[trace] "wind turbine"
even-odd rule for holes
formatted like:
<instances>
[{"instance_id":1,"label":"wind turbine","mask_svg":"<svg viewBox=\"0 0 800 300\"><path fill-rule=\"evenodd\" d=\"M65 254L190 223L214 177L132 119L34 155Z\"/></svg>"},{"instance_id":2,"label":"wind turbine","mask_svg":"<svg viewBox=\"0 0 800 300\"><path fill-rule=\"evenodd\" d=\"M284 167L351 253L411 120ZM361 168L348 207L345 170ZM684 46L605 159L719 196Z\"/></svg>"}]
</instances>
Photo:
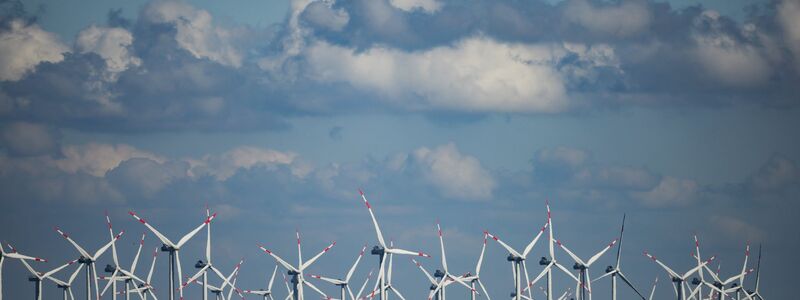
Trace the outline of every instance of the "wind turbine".
<instances>
[{"instance_id":1,"label":"wind turbine","mask_svg":"<svg viewBox=\"0 0 800 300\"><path fill-rule=\"evenodd\" d=\"M29 276L28 280L35 283L35 300L42 300L42 281L49 278L53 274L79 261L77 259L73 260L50 271L43 273L35 271L27 262L25 259L20 259L20 261L33 276ZM17 251L9 244L9 248L11 248L13 252Z\"/></svg>"},{"instance_id":2,"label":"wind turbine","mask_svg":"<svg viewBox=\"0 0 800 300\"><path fill-rule=\"evenodd\" d=\"M715 259L715 256L713 256L709 259L703 262L699 265L691 269L682 275L677 273L658 260L656 257L650 254L646 251L644 251L644 255L646 256L662 267L671 277L674 284L678 300L686 300L685 291L685 284L686 279L699 270Z\"/></svg>"},{"instance_id":3,"label":"wind turbine","mask_svg":"<svg viewBox=\"0 0 800 300\"><path fill-rule=\"evenodd\" d=\"M79 264L78 266L66 282L58 279L52 276L47 278L57 284L58 288L61 288L63 293L63 300L74 300L74 296L71 289L72 284L83 267L83 264Z\"/></svg>"},{"instance_id":4,"label":"wind turbine","mask_svg":"<svg viewBox=\"0 0 800 300\"><path fill-rule=\"evenodd\" d=\"M100 299L100 295L96 267L96 262L99 257L113 245L115 241L119 239L124 234L124 230L120 232L115 236L112 237L111 241L106 244L97 250L94 255L91 254L74 241L69 235L62 231L59 227L55 227L55 230L70 243L71 243L81 256L78 260L78 262L86 265L86 288L87 300L90 300L92 295L91 288L92 281L94 284L94 294L98 300Z\"/></svg>"},{"instance_id":5,"label":"wind turbine","mask_svg":"<svg viewBox=\"0 0 800 300\"><path fill-rule=\"evenodd\" d=\"M201 260L194 266L201 269L197 273L190 278L189 281L197 280L199 276L203 276L203 285L206 286L208 285L208 280L207 276L208 270L213 271L218 277L224 281L223 288L227 285L231 285L227 278L213 265L211 257L211 224L208 222L206 226L207 230L207 240L206 244L205 253L206 263ZM207 298L207 288L203 288L203 299L206 300ZM206 208L207 218L212 218L208 207ZM182 284L180 288L181 290L188 285L188 282Z\"/></svg>"},{"instance_id":6,"label":"wind turbine","mask_svg":"<svg viewBox=\"0 0 800 300\"><path fill-rule=\"evenodd\" d=\"M612 300L617 300L617 286L616 277L618 276L638 295L644 300L646 300L644 296L638 291L626 277L622 272L620 268L621 254L623 234L624 234L625 215L623 215L623 219L619 239L619 244L617 247L617 251L616 262L615 266L607 266L605 274L593 280L596 281L610 275L611 276L612 290Z\"/></svg>"},{"instance_id":7,"label":"wind turbine","mask_svg":"<svg viewBox=\"0 0 800 300\"><path fill-rule=\"evenodd\" d=\"M719 276L707 269L715 280L713 284L706 282L703 283L716 291L720 299L724 299L727 293L734 291L738 293L740 288L742 288L743 284L744 277L748 274L753 271L753 269L747 270L747 263L749 256L749 251L750 247L749 242L746 245L744 261L742 267L741 272L732 277L725 280L721 280ZM726 285L731 283L738 280L738 284L734 284L735 286L730 289L725 289ZM748 299L753 300L751 296L747 293L744 294ZM709 268L706 265L705 268Z\"/></svg>"},{"instance_id":8,"label":"wind turbine","mask_svg":"<svg viewBox=\"0 0 800 300\"><path fill-rule=\"evenodd\" d=\"M4 262L7 258L11 259L30 260L40 262L46 262L46 260L41 258L28 256L17 253L16 250L7 253L3 249L2 243L0 245L0 300L2 300L2 270Z\"/></svg>"},{"instance_id":9,"label":"wind turbine","mask_svg":"<svg viewBox=\"0 0 800 300\"><path fill-rule=\"evenodd\" d=\"M305 280L303 271L307 268L334 246L337 243L334 241L328 246L324 248L321 252L304 263L302 257L300 234L296 231L298 254L298 262L297 267L291 265L275 254L271 251L260 245L258 247L263 251L272 257L280 264L288 270L288 274L293 276L292 281L294 285L295 300L304 300L303 288L303 284L314 290L326 298L328 298L328 296L311 283Z\"/></svg>"},{"instance_id":10,"label":"wind turbine","mask_svg":"<svg viewBox=\"0 0 800 300\"><path fill-rule=\"evenodd\" d=\"M114 286L112 290L113 294L112 298L116 300L117 290L117 281L122 280L125 286L125 290L127 291L132 280L144 281L134 275L135 267L139 257L144 241L145 234L143 233L140 241L139 246L131 267L131 271L124 270L120 265L116 249L116 244L113 240L113 228L108 214L106 211L106 216L109 234L112 240L112 256L114 265L106 265L105 272L113 272L109 279L108 277L108 282L99 295L103 296L110 286ZM129 294L125 293L126 300L129 299ZM106 279L105 277L101 277L101 279ZM140 298L143 296L139 293Z\"/></svg>"},{"instance_id":11,"label":"wind turbine","mask_svg":"<svg viewBox=\"0 0 800 300\"><path fill-rule=\"evenodd\" d=\"M487 298L487 300L491 300L487 291L480 278L480 272L487 242L488 234L484 232L481 252L475 269L475 275L467 273L464 278L465 281L469 281L473 290L475 289L476 282L480 287L484 294ZM477 293L472 291L471 295L471 299L475 300Z\"/></svg>"},{"instance_id":12,"label":"wind turbine","mask_svg":"<svg viewBox=\"0 0 800 300\"><path fill-rule=\"evenodd\" d=\"M379 274L378 279L375 286L373 290L370 294L370 298L374 298L376 293L381 292L381 288L386 294L388 300L388 294L387 290L390 290L402 300L405 300L405 298L395 287L392 282L393 274L392 270L394 253L389 252L388 257L388 263L385 283L381 280L382 278L381 274ZM390 239L389 248L386 249L394 249L393 243ZM376 286L381 282L382 286Z\"/></svg>"},{"instance_id":13,"label":"wind turbine","mask_svg":"<svg viewBox=\"0 0 800 300\"><path fill-rule=\"evenodd\" d=\"M341 290L340 293L340 300L346 300L345 290L349 295L351 300L355 300L355 296L349 286L349 282L351 277L364 254L367 246L365 244L361 250L355 262L351 267L346 275L344 279L335 279L322 276L318 275L309 275L310 277L322 280L331 283L331 284L339 286Z\"/></svg>"},{"instance_id":14,"label":"wind turbine","mask_svg":"<svg viewBox=\"0 0 800 300\"><path fill-rule=\"evenodd\" d=\"M376 218L372 209L362 190L359 190L360 195L368 210L374 226L379 244L373 247L371 254L379 256L379 273L376 284L379 288L380 300L388 300L388 295L386 292L386 287L391 285L384 284L387 278L390 281L392 271L391 266L391 259L388 274L384 267L386 260L386 253L391 258L392 254L408 255L417 256L430 257L430 255L420 252L415 252L396 248L392 245L388 245L386 244ZM401 298L404 298L393 288L390 289Z\"/></svg>"},{"instance_id":15,"label":"wind turbine","mask_svg":"<svg viewBox=\"0 0 800 300\"><path fill-rule=\"evenodd\" d=\"M266 290L262 289L258 290L244 290L243 293L247 294L251 294L258 295L262 296L264 300L273 300L272 293L272 287L277 272L278 266L276 265L271 276L267 286Z\"/></svg>"},{"instance_id":16,"label":"wind turbine","mask_svg":"<svg viewBox=\"0 0 800 300\"><path fill-rule=\"evenodd\" d=\"M241 265L244 263L244 259L241 259L235 266L231 273L226 277L222 277L223 282L221 286L219 287L214 286L207 283L202 283L195 279L198 277L186 279L185 286L194 282L202 286L205 291L206 289L214 294L216 299L220 300L225 299L231 299L233 291L235 292L243 299L245 298L242 294L243 291L239 290L235 285ZM228 285L232 286L226 298L222 294L227 286Z\"/></svg>"},{"instance_id":17,"label":"wind turbine","mask_svg":"<svg viewBox=\"0 0 800 300\"><path fill-rule=\"evenodd\" d=\"M587 299L585 298L584 287L588 294L588 299L591 300L592 296L591 282L589 270L592 264L597 261L600 257L614 246L618 240L614 238L614 240L588 260L585 261L578 257L558 240L556 241L557 245L567 253L575 262L572 269L578 270L580 275L580 280L581 292L575 294L578 295L580 300Z\"/></svg>"},{"instance_id":18,"label":"wind turbine","mask_svg":"<svg viewBox=\"0 0 800 300\"><path fill-rule=\"evenodd\" d=\"M207 217L203 223L185 235L176 243L174 243L139 216L135 212L131 211L128 213L135 219L141 223L151 231L162 242L161 251L169 253L170 262L169 263L169 299L174 300L174 292L176 289L174 280L175 276L175 265L177 264L178 281L179 285L182 285L182 268L181 268L179 252L182 246L187 242L205 226L209 224L216 216L216 213ZM178 289L180 298L183 299L183 293L182 289Z\"/></svg>"},{"instance_id":19,"label":"wind turbine","mask_svg":"<svg viewBox=\"0 0 800 300\"><path fill-rule=\"evenodd\" d=\"M464 286L470 291L474 298L475 289L469 285L467 285L461 277L457 276L453 276L449 271L447 264L446 255L444 246L442 230L440 225L437 220L437 229L440 243L441 253L441 261L444 272L441 277L442 278L439 282L434 290L429 294L428 300L431 300L433 296L437 291L441 289L442 293L441 292L442 297L441 298L445 298L445 286L446 288L445 282L449 281L453 281L458 283ZM446 299L439 299L444 300Z\"/></svg>"},{"instance_id":20,"label":"wind turbine","mask_svg":"<svg viewBox=\"0 0 800 300\"><path fill-rule=\"evenodd\" d=\"M425 274L427 279L430 281L431 284L430 289L432 294L434 290L436 290L439 285L440 281L438 281L432 276L430 274L422 265L422 264L417 261L413 258L411 258L412 262ZM437 300L441 300L441 298L440 294L437 294ZM448 285L453 282L451 281L447 282L445 282L444 285ZM441 293L441 289L440 288L439 293ZM444 282L444 279L440 280Z\"/></svg>"},{"instance_id":21,"label":"wind turbine","mask_svg":"<svg viewBox=\"0 0 800 300\"><path fill-rule=\"evenodd\" d=\"M512 263L512 267L515 289L513 295L514 299L519 300L522 291L521 282L521 269L525 271L526 282L529 282L528 274L525 262L527 256L530 252L549 224L545 222L545 224L534 238L521 253L510 247L496 236L486 231L484 233L497 242L510 253L507 258L507 260ZM531 298L531 293L528 289L528 297Z\"/></svg>"},{"instance_id":22,"label":"wind turbine","mask_svg":"<svg viewBox=\"0 0 800 300\"><path fill-rule=\"evenodd\" d=\"M542 271L534 280L529 282L527 289L528 289L545 275L547 276L547 300L552 300L553 291L552 287L552 267L555 266L576 281L576 294L580 286L580 280L576 277L567 269L556 261L554 248L555 242L553 231L554 225L552 221L552 216L549 204L549 200L546 200L547 223L548 231L548 249L549 259L546 257L541 257L539 264L546 267Z\"/></svg>"}]
</instances>

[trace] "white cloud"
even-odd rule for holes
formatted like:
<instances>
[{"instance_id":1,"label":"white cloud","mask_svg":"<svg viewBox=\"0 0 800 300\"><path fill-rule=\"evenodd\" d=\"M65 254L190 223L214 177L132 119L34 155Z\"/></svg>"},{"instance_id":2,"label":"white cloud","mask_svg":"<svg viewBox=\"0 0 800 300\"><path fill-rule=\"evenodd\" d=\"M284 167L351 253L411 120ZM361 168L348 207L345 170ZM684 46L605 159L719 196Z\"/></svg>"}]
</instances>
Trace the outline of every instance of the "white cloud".
<instances>
[{"instance_id":1,"label":"white cloud","mask_svg":"<svg viewBox=\"0 0 800 300\"><path fill-rule=\"evenodd\" d=\"M551 113L565 110L571 104L566 89L566 77L582 75L578 67L559 69L558 62L568 55L577 55L587 68L611 64L615 61L613 48L606 45L596 48L583 46L584 52L574 52L563 45L549 44L531 45L499 42L485 37L473 37L458 42L451 46L443 46L421 51L410 52L378 46L362 51L329 44L324 42L316 42L307 49L307 58L312 78L325 82L343 82L363 90L376 93L393 103L411 110L450 110L464 112L500 112ZM572 48L581 49L578 45L568 45Z\"/></svg>"},{"instance_id":2,"label":"white cloud","mask_svg":"<svg viewBox=\"0 0 800 300\"><path fill-rule=\"evenodd\" d=\"M694 33L692 36L696 44L696 48L692 52L698 63L712 76L724 84L743 87L757 86L766 83L769 79L772 70L767 59L759 47L746 42L740 41L724 32L714 30L710 33ZM694 21L708 23L712 28L716 27L720 17L716 11L706 11Z\"/></svg>"},{"instance_id":3,"label":"white cloud","mask_svg":"<svg viewBox=\"0 0 800 300\"><path fill-rule=\"evenodd\" d=\"M646 192L633 192L632 195L640 200L645 205L653 207L678 206L688 205L696 200L699 194L700 189L698 184L694 181L686 179L682 179L669 176L664 176L656 187Z\"/></svg>"},{"instance_id":4,"label":"white cloud","mask_svg":"<svg viewBox=\"0 0 800 300\"><path fill-rule=\"evenodd\" d=\"M92 52L97 54L105 60L109 72L116 73L126 70L130 67L141 65L141 60L128 51L133 41L133 37L130 32L122 28L113 28L99 27L93 25L79 32L76 42L76 50L82 53Z\"/></svg>"},{"instance_id":5,"label":"white cloud","mask_svg":"<svg viewBox=\"0 0 800 300\"><path fill-rule=\"evenodd\" d=\"M68 52L69 48L60 42L58 38L55 34L42 30L37 24L27 24L20 20L14 20L9 23L9 29L0 33L0 81L5 80L15 81L20 79L37 65L42 62L61 62L64 58L63 53Z\"/></svg>"},{"instance_id":6,"label":"white cloud","mask_svg":"<svg viewBox=\"0 0 800 300\"><path fill-rule=\"evenodd\" d=\"M311 166L298 160L298 155L291 152L284 152L268 149L246 146L240 146L219 155L208 155L199 160L187 160L192 166L190 172L191 176L211 175L220 180L226 180L242 169L250 169L254 167L264 167L273 168L279 166L288 166L294 176L303 177L311 172Z\"/></svg>"},{"instance_id":7,"label":"white cloud","mask_svg":"<svg viewBox=\"0 0 800 300\"><path fill-rule=\"evenodd\" d=\"M198 58L205 58L221 64L238 68L242 65L243 56L234 46L234 40L238 37L236 31L213 25L211 14L205 10L197 9L185 3L169 1L158 1L147 6L144 12L144 17L152 23L170 23L175 25L177 30L175 38L179 46L188 51Z\"/></svg>"},{"instance_id":8,"label":"white cloud","mask_svg":"<svg viewBox=\"0 0 800 300\"><path fill-rule=\"evenodd\" d=\"M483 168L478 160L474 157L461 154L455 145L451 143L431 149L424 147L415 150L412 155L414 161L420 169L424 178L441 190L444 195L452 198L475 199L484 199L492 196L492 192L496 185L495 181L487 170Z\"/></svg>"},{"instance_id":9,"label":"white cloud","mask_svg":"<svg viewBox=\"0 0 800 300\"><path fill-rule=\"evenodd\" d=\"M773 155L749 180L749 184L754 188L758 190L778 190L796 184L800 183L800 171L794 161L780 155Z\"/></svg>"},{"instance_id":10,"label":"white cloud","mask_svg":"<svg viewBox=\"0 0 800 300\"><path fill-rule=\"evenodd\" d=\"M335 3L326 1L319 1L311 4L306 7L303 13L304 15L304 19L318 26L327 28L334 31L339 31L348 24L350 17L346 10L342 9L335 9L331 6Z\"/></svg>"},{"instance_id":11,"label":"white cloud","mask_svg":"<svg viewBox=\"0 0 800 300\"><path fill-rule=\"evenodd\" d=\"M66 173L76 173L80 171L95 176L100 177L105 176L106 172L115 168L122 162L131 158L147 158L162 163L165 159L155 154L135 148L131 146L123 144L112 145L108 144L88 143L90 144L63 146L62 151L64 158L55 160L57 167Z\"/></svg>"},{"instance_id":12,"label":"white cloud","mask_svg":"<svg viewBox=\"0 0 800 300\"><path fill-rule=\"evenodd\" d=\"M390 0L391 5L399 9L409 12L416 10L420 10L426 13L432 14L440 10L443 4L436 0Z\"/></svg>"},{"instance_id":13,"label":"white cloud","mask_svg":"<svg viewBox=\"0 0 800 300\"><path fill-rule=\"evenodd\" d=\"M800 71L800 1L794 0L783 0L777 8L778 16L778 20L784 32L784 38L790 49L794 53L796 66Z\"/></svg>"},{"instance_id":14,"label":"white cloud","mask_svg":"<svg viewBox=\"0 0 800 300\"><path fill-rule=\"evenodd\" d=\"M710 217L710 222L714 227L714 228L726 235L727 238L738 241L747 240L747 241L754 240L763 240L764 232L755 226L750 224L743 220L730 216L714 215Z\"/></svg>"},{"instance_id":15,"label":"white cloud","mask_svg":"<svg viewBox=\"0 0 800 300\"><path fill-rule=\"evenodd\" d=\"M586 0L575 0L569 2L565 10L564 15L566 20L580 25L592 32L607 35L622 37L632 36L640 33L644 31L649 27L652 17L649 9L645 1L631 0L622 1L617 5L606 5L602 7L597 7Z\"/></svg>"}]
</instances>

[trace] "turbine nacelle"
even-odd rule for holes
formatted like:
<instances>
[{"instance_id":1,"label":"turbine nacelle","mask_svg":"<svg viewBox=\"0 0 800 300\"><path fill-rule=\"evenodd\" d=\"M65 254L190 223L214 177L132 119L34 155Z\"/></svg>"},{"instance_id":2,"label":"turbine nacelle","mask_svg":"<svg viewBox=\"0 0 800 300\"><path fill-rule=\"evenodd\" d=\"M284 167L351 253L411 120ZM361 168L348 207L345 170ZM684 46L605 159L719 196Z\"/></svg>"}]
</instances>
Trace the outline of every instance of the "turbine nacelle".
<instances>
[{"instance_id":1,"label":"turbine nacelle","mask_svg":"<svg viewBox=\"0 0 800 300\"><path fill-rule=\"evenodd\" d=\"M92 263L92 261L91 259L84 256L81 256L78 260L78 262L84 264L88 264Z\"/></svg>"},{"instance_id":2,"label":"turbine nacelle","mask_svg":"<svg viewBox=\"0 0 800 300\"><path fill-rule=\"evenodd\" d=\"M117 267L111 264L107 264L104 269L104 271L108 273L112 273L116 271Z\"/></svg>"},{"instance_id":3,"label":"turbine nacelle","mask_svg":"<svg viewBox=\"0 0 800 300\"><path fill-rule=\"evenodd\" d=\"M524 260L524 258L518 256L512 255L514 254L509 254L507 257L507 261L512 262L520 262Z\"/></svg>"},{"instance_id":4,"label":"turbine nacelle","mask_svg":"<svg viewBox=\"0 0 800 300\"><path fill-rule=\"evenodd\" d=\"M573 266L573 269L578 270L585 270L586 268L586 266L582 264L576 262Z\"/></svg>"},{"instance_id":5,"label":"turbine nacelle","mask_svg":"<svg viewBox=\"0 0 800 300\"><path fill-rule=\"evenodd\" d=\"M545 257L541 257L541 260L540 258L539 264L543 266L547 265L551 263L551 260L550 260Z\"/></svg>"},{"instance_id":6,"label":"turbine nacelle","mask_svg":"<svg viewBox=\"0 0 800 300\"><path fill-rule=\"evenodd\" d=\"M693 278L691 283L694 285L698 285L702 284L702 282L699 278L695 277Z\"/></svg>"},{"instance_id":7,"label":"turbine nacelle","mask_svg":"<svg viewBox=\"0 0 800 300\"><path fill-rule=\"evenodd\" d=\"M173 247L166 244L162 244L161 248L159 249L163 252L173 252L177 250Z\"/></svg>"},{"instance_id":8,"label":"turbine nacelle","mask_svg":"<svg viewBox=\"0 0 800 300\"><path fill-rule=\"evenodd\" d=\"M445 275L446 274L442 271L438 269L436 270L435 271L433 276L436 278L443 278Z\"/></svg>"},{"instance_id":9,"label":"turbine nacelle","mask_svg":"<svg viewBox=\"0 0 800 300\"><path fill-rule=\"evenodd\" d=\"M614 271L616 269L612 266L607 266L606 270L605 268L605 273L609 273Z\"/></svg>"},{"instance_id":10,"label":"turbine nacelle","mask_svg":"<svg viewBox=\"0 0 800 300\"><path fill-rule=\"evenodd\" d=\"M385 248L379 245L377 245L372 248L371 253L373 255L383 255L385 252Z\"/></svg>"},{"instance_id":11,"label":"turbine nacelle","mask_svg":"<svg viewBox=\"0 0 800 300\"><path fill-rule=\"evenodd\" d=\"M194 266L196 269L200 269L205 267L206 265L206 263L201 260L198 260Z\"/></svg>"},{"instance_id":12,"label":"turbine nacelle","mask_svg":"<svg viewBox=\"0 0 800 300\"><path fill-rule=\"evenodd\" d=\"M33 276L29 276L28 279L28 281L33 282L37 282L41 280L37 277Z\"/></svg>"}]
</instances>

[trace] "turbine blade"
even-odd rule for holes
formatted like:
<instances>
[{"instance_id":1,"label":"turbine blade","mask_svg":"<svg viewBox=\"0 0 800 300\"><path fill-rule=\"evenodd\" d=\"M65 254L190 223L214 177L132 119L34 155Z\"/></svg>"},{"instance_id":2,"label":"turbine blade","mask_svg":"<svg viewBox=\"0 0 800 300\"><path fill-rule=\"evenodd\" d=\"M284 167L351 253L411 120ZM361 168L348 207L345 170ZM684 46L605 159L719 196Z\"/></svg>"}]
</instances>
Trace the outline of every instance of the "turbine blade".
<instances>
[{"instance_id":1,"label":"turbine blade","mask_svg":"<svg viewBox=\"0 0 800 300\"><path fill-rule=\"evenodd\" d=\"M680 278L681 276L679 275L670 268L665 265L661 262L654 256L650 254L646 251L644 251L643 254L659 265L665 270L666 270L669 275L673 277Z\"/></svg>"},{"instance_id":2,"label":"turbine blade","mask_svg":"<svg viewBox=\"0 0 800 300\"><path fill-rule=\"evenodd\" d=\"M149 229L162 243L172 247L173 247L177 246L165 236L148 223L143 219L138 216L135 212L132 211L128 211L130 215Z\"/></svg>"},{"instance_id":3,"label":"turbine blade","mask_svg":"<svg viewBox=\"0 0 800 300\"><path fill-rule=\"evenodd\" d=\"M355 262L349 270L345 277L344 281L349 283L351 277L364 254L367 247L366 243L362 248L359 255L356 260Z\"/></svg>"},{"instance_id":4,"label":"turbine blade","mask_svg":"<svg viewBox=\"0 0 800 300\"><path fill-rule=\"evenodd\" d=\"M505 243L496 236L493 235L487 231L483 232L486 234L492 239L496 241L511 254L518 257L524 257L520 253L515 250Z\"/></svg>"},{"instance_id":5,"label":"turbine blade","mask_svg":"<svg viewBox=\"0 0 800 300\"><path fill-rule=\"evenodd\" d=\"M588 265L571 251L560 242L560 240L556 240L557 245L567 253L574 261L583 265Z\"/></svg>"},{"instance_id":6,"label":"turbine blade","mask_svg":"<svg viewBox=\"0 0 800 300\"><path fill-rule=\"evenodd\" d=\"M294 267L286 262L282 259L269 250L264 247L260 245L258 245L259 248L266 253L272 257L280 264L285 268L288 270L293 270L291 271L299 272L299 270Z\"/></svg>"},{"instance_id":7,"label":"turbine blade","mask_svg":"<svg viewBox=\"0 0 800 300\"><path fill-rule=\"evenodd\" d=\"M323 281L328 282L334 285L338 285L345 284L345 282L341 280L337 279L330 278L318 275L310 274L306 276L308 276L312 278L315 278Z\"/></svg>"},{"instance_id":8,"label":"turbine blade","mask_svg":"<svg viewBox=\"0 0 800 300\"><path fill-rule=\"evenodd\" d=\"M625 275L621 272L619 272L620 277L623 281L625 283L640 297L644 300L646 299L634 286Z\"/></svg>"},{"instance_id":9,"label":"turbine blade","mask_svg":"<svg viewBox=\"0 0 800 300\"><path fill-rule=\"evenodd\" d=\"M304 263L300 267L301 271L308 267L312 264L328 251L334 246L335 246L336 242L334 240L330 245L324 248L321 252Z\"/></svg>"},{"instance_id":10,"label":"turbine blade","mask_svg":"<svg viewBox=\"0 0 800 300\"><path fill-rule=\"evenodd\" d=\"M418 256L426 257L430 258L431 256L425 253L421 252L415 252L407 250L405 250L397 248L386 248L385 251L386 253L393 254L407 255Z\"/></svg>"},{"instance_id":11,"label":"turbine blade","mask_svg":"<svg viewBox=\"0 0 800 300\"><path fill-rule=\"evenodd\" d=\"M59 227L55 227L55 230L70 243L74 246L81 255L87 258L90 258L91 256L88 252L78 245L75 241L71 239L69 235L62 231Z\"/></svg>"},{"instance_id":12,"label":"turbine blade","mask_svg":"<svg viewBox=\"0 0 800 300\"><path fill-rule=\"evenodd\" d=\"M383 248L387 248L387 247L382 234L375 216L370 204L369 203L365 196L364 192L362 190L358 190L370 214L376 232L377 238L380 244Z\"/></svg>"},{"instance_id":13,"label":"turbine blade","mask_svg":"<svg viewBox=\"0 0 800 300\"><path fill-rule=\"evenodd\" d=\"M100 256L112 246L114 245L115 241L119 239L124 234L124 230L123 230L115 236L112 240L102 247L96 252L94 256L90 256L91 259L94 260L98 259ZM118 265L116 262L114 263Z\"/></svg>"},{"instance_id":14,"label":"turbine blade","mask_svg":"<svg viewBox=\"0 0 800 300\"><path fill-rule=\"evenodd\" d=\"M618 240L616 239L615 239L606 247L602 250L596 254L588 260L586 265L589 266L590 266L605 253L609 250L614 247L614 246Z\"/></svg>"},{"instance_id":15,"label":"turbine blade","mask_svg":"<svg viewBox=\"0 0 800 300\"><path fill-rule=\"evenodd\" d=\"M475 269L476 276L479 276L482 265L482 262L484 255L486 247L488 234L484 232L483 241L483 242L480 255Z\"/></svg>"},{"instance_id":16,"label":"turbine blade","mask_svg":"<svg viewBox=\"0 0 800 300\"><path fill-rule=\"evenodd\" d=\"M419 262L412 258L412 262L421 270L432 284L437 284L436 280L435 280L425 268Z\"/></svg>"},{"instance_id":17,"label":"turbine blade","mask_svg":"<svg viewBox=\"0 0 800 300\"><path fill-rule=\"evenodd\" d=\"M268 291L272 291L272 288L276 274L278 267L277 265L276 265L273 271L272 275L268 284Z\"/></svg>"},{"instance_id":18,"label":"turbine blade","mask_svg":"<svg viewBox=\"0 0 800 300\"><path fill-rule=\"evenodd\" d=\"M438 235L440 243L441 253L442 257L441 258L442 266L446 274L448 271L446 257L444 245L443 240L442 231L439 223L437 219L437 225Z\"/></svg>"},{"instance_id":19,"label":"turbine blade","mask_svg":"<svg viewBox=\"0 0 800 300\"><path fill-rule=\"evenodd\" d=\"M189 240L195 235L205 226L206 226L211 223L211 221L215 218L217 214L215 213L208 217L206 218L203 223L182 237L175 246L175 248L179 249Z\"/></svg>"},{"instance_id":20,"label":"turbine blade","mask_svg":"<svg viewBox=\"0 0 800 300\"><path fill-rule=\"evenodd\" d=\"M539 232L531 242L527 245L522 254L522 257L525 258L533 248L548 226L548 223L545 223L541 228Z\"/></svg>"}]
</instances>

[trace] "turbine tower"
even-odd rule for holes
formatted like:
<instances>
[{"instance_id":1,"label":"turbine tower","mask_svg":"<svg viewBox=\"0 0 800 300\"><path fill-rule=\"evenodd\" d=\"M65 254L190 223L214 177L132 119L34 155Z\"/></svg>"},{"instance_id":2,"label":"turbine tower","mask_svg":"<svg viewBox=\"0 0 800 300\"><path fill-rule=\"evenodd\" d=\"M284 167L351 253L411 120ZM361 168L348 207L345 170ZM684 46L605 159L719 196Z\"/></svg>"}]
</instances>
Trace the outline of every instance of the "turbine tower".
<instances>
[{"instance_id":1,"label":"turbine tower","mask_svg":"<svg viewBox=\"0 0 800 300\"><path fill-rule=\"evenodd\" d=\"M182 286L182 268L181 268L179 252L182 246L187 242L205 226L209 224L216 216L216 213L210 216L207 216L203 223L185 235L176 243L174 243L148 223L144 219L139 217L135 212L131 211L128 213L135 219L141 223L147 228L162 242L161 251L169 253L169 299L174 300L174 294L175 290L179 291L180 299L183 299L183 290L175 288L175 270L177 264L177 274L179 286Z\"/></svg>"},{"instance_id":2,"label":"turbine tower","mask_svg":"<svg viewBox=\"0 0 800 300\"><path fill-rule=\"evenodd\" d=\"M288 270L288 274L293 276L292 281L294 289L295 300L304 300L303 285L307 286L323 296L324 298L328 298L328 296L311 283L305 280L303 271L307 268L334 246L337 243L334 241L328 246L324 248L321 252L304 263L302 257L300 234L296 231L298 254L298 263L296 267L291 265L275 254L271 251L260 245L259 246L260 249L275 259L281 265Z\"/></svg>"},{"instance_id":3,"label":"turbine tower","mask_svg":"<svg viewBox=\"0 0 800 300\"><path fill-rule=\"evenodd\" d=\"M386 288L385 279L391 278L391 262L389 267L388 274L384 266L388 253L390 258L394 254L429 257L431 256L422 252L417 252L396 248L392 245L388 245L386 244L376 218L372 209L362 190L359 190L360 195L368 210L371 217L379 244L373 247L371 254L379 256L379 273L376 284L379 290L380 300L388 300L388 295L386 292ZM392 289L400 298L404 298L393 288Z\"/></svg>"}]
</instances>

